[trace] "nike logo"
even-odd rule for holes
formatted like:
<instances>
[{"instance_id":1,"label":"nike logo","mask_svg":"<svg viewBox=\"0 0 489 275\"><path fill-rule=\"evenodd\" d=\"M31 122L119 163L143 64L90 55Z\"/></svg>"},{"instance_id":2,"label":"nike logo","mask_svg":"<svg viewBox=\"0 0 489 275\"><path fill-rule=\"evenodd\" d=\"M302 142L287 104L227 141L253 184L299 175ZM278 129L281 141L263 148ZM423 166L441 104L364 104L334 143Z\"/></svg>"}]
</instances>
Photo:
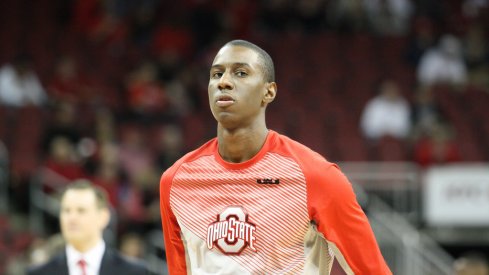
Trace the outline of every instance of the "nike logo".
<instances>
[{"instance_id":1,"label":"nike logo","mask_svg":"<svg viewBox=\"0 0 489 275\"><path fill-rule=\"evenodd\" d=\"M257 182L259 184L279 184L279 179L269 178L264 178L260 179L257 179L256 183Z\"/></svg>"}]
</instances>

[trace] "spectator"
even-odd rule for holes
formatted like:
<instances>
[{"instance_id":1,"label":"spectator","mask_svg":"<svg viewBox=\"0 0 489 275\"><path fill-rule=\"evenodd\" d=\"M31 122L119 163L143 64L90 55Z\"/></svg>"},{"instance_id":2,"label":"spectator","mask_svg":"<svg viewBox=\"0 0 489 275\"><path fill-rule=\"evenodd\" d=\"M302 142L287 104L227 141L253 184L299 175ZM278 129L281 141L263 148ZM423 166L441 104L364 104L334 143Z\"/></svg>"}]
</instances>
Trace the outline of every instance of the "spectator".
<instances>
[{"instance_id":1,"label":"spectator","mask_svg":"<svg viewBox=\"0 0 489 275\"><path fill-rule=\"evenodd\" d=\"M175 120L186 115L191 112L192 104L189 95L187 94L187 90L183 83L179 77L165 86L166 93L168 100L168 105L167 116L169 121Z\"/></svg>"},{"instance_id":2,"label":"spectator","mask_svg":"<svg viewBox=\"0 0 489 275\"><path fill-rule=\"evenodd\" d=\"M410 20L414 10L414 8L410 1L406 0L364 0L365 9L372 31L377 34L384 35L402 35L406 33L410 25Z\"/></svg>"},{"instance_id":3,"label":"spectator","mask_svg":"<svg viewBox=\"0 0 489 275\"><path fill-rule=\"evenodd\" d=\"M178 125L167 125L160 131L156 151L157 151L156 162L160 170L165 170L170 167L173 163L183 156L184 145L183 140L184 142L182 130Z\"/></svg>"},{"instance_id":4,"label":"spectator","mask_svg":"<svg viewBox=\"0 0 489 275\"><path fill-rule=\"evenodd\" d=\"M441 116L441 111L437 103L434 98L433 91L428 87L418 87L415 95L414 100L412 107L412 126L413 137L415 140L419 137L424 135L430 132Z\"/></svg>"},{"instance_id":5,"label":"spectator","mask_svg":"<svg viewBox=\"0 0 489 275\"><path fill-rule=\"evenodd\" d=\"M145 255L146 246L144 240L138 234L134 233L125 233L121 238L120 246L120 250L123 255L132 259L143 259Z\"/></svg>"},{"instance_id":6,"label":"spectator","mask_svg":"<svg viewBox=\"0 0 489 275\"><path fill-rule=\"evenodd\" d=\"M102 108L97 110L95 114L95 127L94 131L95 131L94 135L96 140L99 145L102 145L107 143L111 143L115 142L116 138L116 123L114 118L114 114L107 108Z\"/></svg>"},{"instance_id":7,"label":"spectator","mask_svg":"<svg viewBox=\"0 0 489 275\"><path fill-rule=\"evenodd\" d=\"M184 63L190 56L193 51L193 40L192 33L187 28L178 26L163 26L158 29L153 36L152 49L157 57L158 62L157 66L158 74L158 79L163 82L167 82L173 80L183 68Z\"/></svg>"},{"instance_id":8,"label":"spectator","mask_svg":"<svg viewBox=\"0 0 489 275\"><path fill-rule=\"evenodd\" d=\"M100 92L100 89L94 85L93 81L82 72L76 59L73 56L65 55L60 57L56 64L54 74L50 80L48 86L48 90L53 100L62 101L67 101L75 104L78 103L88 102L95 99L96 92Z\"/></svg>"},{"instance_id":9,"label":"spectator","mask_svg":"<svg viewBox=\"0 0 489 275\"><path fill-rule=\"evenodd\" d=\"M325 20L325 11L326 1L320 0L313 0L311 1L297 1L292 8L296 10L295 15L295 23L300 25L303 31L311 33L319 31L324 28Z\"/></svg>"},{"instance_id":10,"label":"spectator","mask_svg":"<svg viewBox=\"0 0 489 275\"><path fill-rule=\"evenodd\" d=\"M454 275L489 275L489 265L487 259L482 255L478 253L472 252L474 253L468 253L463 255L457 259L454 263L453 267Z\"/></svg>"},{"instance_id":11,"label":"spectator","mask_svg":"<svg viewBox=\"0 0 489 275\"><path fill-rule=\"evenodd\" d=\"M18 55L11 64L6 64L0 68L0 104L15 107L20 107L30 105L42 106L48 100L43 87L36 74L32 68L31 61L29 57L25 55Z\"/></svg>"},{"instance_id":12,"label":"spectator","mask_svg":"<svg viewBox=\"0 0 489 275\"><path fill-rule=\"evenodd\" d=\"M148 227L159 223L159 211L154 209L158 207L158 175L156 169L154 156L147 146L147 137L144 133L141 128L129 126L124 132L121 143L119 153L119 161L124 172L128 174L126 184L120 187L120 192L119 201L123 202L120 206L119 210L123 221L130 226L132 230L137 230L144 233Z\"/></svg>"},{"instance_id":13,"label":"spectator","mask_svg":"<svg viewBox=\"0 0 489 275\"><path fill-rule=\"evenodd\" d=\"M150 62L146 62L142 64L134 71L130 75L126 86L127 92L127 101L131 114L129 118L147 121L152 121L166 112L168 105L168 100L165 89L162 84L157 78L157 68Z\"/></svg>"},{"instance_id":14,"label":"spectator","mask_svg":"<svg viewBox=\"0 0 489 275\"><path fill-rule=\"evenodd\" d=\"M73 6L73 14L72 27L81 37L85 38L94 43L109 45L113 45L122 41L126 37L127 29L122 19L116 10L113 10L114 6L110 5L112 1L102 0L76 0Z\"/></svg>"},{"instance_id":15,"label":"spectator","mask_svg":"<svg viewBox=\"0 0 489 275\"><path fill-rule=\"evenodd\" d=\"M65 243L61 235L62 234L56 234L46 239L39 238L33 241L31 245L30 250L28 254L28 265L39 265L44 264L48 262L50 258L62 251L62 249L65 245Z\"/></svg>"},{"instance_id":16,"label":"spectator","mask_svg":"<svg viewBox=\"0 0 489 275\"><path fill-rule=\"evenodd\" d=\"M414 148L414 160L423 167L427 167L436 164L445 164L460 161L461 159L460 153L456 143L453 138L453 134L448 126L445 123L439 122L432 126L432 129L419 139Z\"/></svg>"},{"instance_id":17,"label":"spectator","mask_svg":"<svg viewBox=\"0 0 489 275\"><path fill-rule=\"evenodd\" d=\"M129 31L129 35L132 41L137 45L144 49L148 46L152 38L155 27L157 20L157 10L155 6L149 5L139 5L135 10L130 17Z\"/></svg>"},{"instance_id":18,"label":"spectator","mask_svg":"<svg viewBox=\"0 0 489 275\"><path fill-rule=\"evenodd\" d=\"M329 18L330 25L335 29L341 32L349 33L361 31L365 30L367 25L367 15L361 0L334 0L332 1L328 1L327 14L327 18Z\"/></svg>"},{"instance_id":19,"label":"spectator","mask_svg":"<svg viewBox=\"0 0 489 275\"><path fill-rule=\"evenodd\" d=\"M463 42L464 50L464 57L468 68L469 74L469 79L470 83L480 87L489 88L489 48L488 42L485 31L483 27L477 24L472 24L469 28L466 34L465 38Z\"/></svg>"},{"instance_id":20,"label":"spectator","mask_svg":"<svg viewBox=\"0 0 489 275\"><path fill-rule=\"evenodd\" d=\"M133 275L148 274L148 272L142 264L134 261L129 261L124 258L116 251L108 247L103 239L103 231L109 223L110 219L110 214L108 202L104 191L92 185L89 181L83 180L78 180L71 183L64 192L61 199L60 222L61 232L66 243L66 247L64 251L54 257L48 262L44 264L28 270L27 275L73 274L104 274Z\"/></svg>"},{"instance_id":21,"label":"spectator","mask_svg":"<svg viewBox=\"0 0 489 275\"><path fill-rule=\"evenodd\" d=\"M147 138L148 138L140 127L130 125L122 129L121 143L119 149L119 154L118 154L122 169L127 173L131 182L137 181L137 179L143 177L150 169L151 171L154 161L154 156L147 146Z\"/></svg>"},{"instance_id":22,"label":"spectator","mask_svg":"<svg viewBox=\"0 0 489 275\"><path fill-rule=\"evenodd\" d=\"M54 112L53 119L46 128L43 136L42 145L45 154L48 152L52 142L55 138L59 137L63 137L68 139L73 145L77 145L80 141L82 137L76 122L77 114L78 116L75 106L71 103L67 101L61 101L56 103L54 107Z\"/></svg>"},{"instance_id":23,"label":"spectator","mask_svg":"<svg viewBox=\"0 0 489 275\"><path fill-rule=\"evenodd\" d=\"M430 86L436 84L446 84L458 86L465 84L467 80L467 68L463 58L461 45L459 39L452 35L444 35L440 40L436 47L428 51L422 56L417 69L417 75L418 81L421 85Z\"/></svg>"},{"instance_id":24,"label":"spectator","mask_svg":"<svg viewBox=\"0 0 489 275\"><path fill-rule=\"evenodd\" d=\"M46 159L45 163L45 167L56 173L61 176L69 180L72 180L85 177L86 175L82 166L74 145L70 140L65 137L60 136L53 139L50 144L49 154Z\"/></svg>"},{"instance_id":25,"label":"spectator","mask_svg":"<svg viewBox=\"0 0 489 275\"><path fill-rule=\"evenodd\" d=\"M261 7L259 16L260 20L261 26L266 29L273 32L286 30L290 25L292 16L291 15L292 13L290 9L290 1L284 0L274 0L270 1L264 1Z\"/></svg>"},{"instance_id":26,"label":"spectator","mask_svg":"<svg viewBox=\"0 0 489 275\"><path fill-rule=\"evenodd\" d=\"M27 220L12 213L15 212L9 209L9 211L4 213L0 212L0 274L10 274L14 275L21 274L28 258L22 255L31 245L35 238L32 233L28 231Z\"/></svg>"},{"instance_id":27,"label":"spectator","mask_svg":"<svg viewBox=\"0 0 489 275\"><path fill-rule=\"evenodd\" d=\"M93 179L93 183L98 186L102 188L107 192L109 201L112 207L118 210L119 204L119 199L120 189L123 182L118 153L118 148L115 144L106 143L101 145L99 148L98 160L95 164Z\"/></svg>"},{"instance_id":28,"label":"spectator","mask_svg":"<svg viewBox=\"0 0 489 275\"><path fill-rule=\"evenodd\" d=\"M203 48L206 48L219 38L225 28L224 14L227 12L224 8L225 6L218 1L200 1L191 0L186 2L188 2L187 7L190 7L186 24L189 25L192 33L190 36L194 40L194 44L199 46L194 50L198 51Z\"/></svg>"},{"instance_id":29,"label":"spectator","mask_svg":"<svg viewBox=\"0 0 489 275\"><path fill-rule=\"evenodd\" d=\"M227 1L225 9L225 23L223 26L225 35L236 37L249 37L252 33L256 20L259 5L258 1L237 0L233 1Z\"/></svg>"},{"instance_id":30,"label":"spectator","mask_svg":"<svg viewBox=\"0 0 489 275\"><path fill-rule=\"evenodd\" d=\"M411 127L410 120L410 109L408 103L404 98L397 83L392 80L385 80L380 84L379 94L368 102L365 107L361 119L361 129L365 137L371 140L378 140L384 136L391 136L400 139L406 138L409 133Z\"/></svg>"},{"instance_id":31,"label":"spectator","mask_svg":"<svg viewBox=\"0 0 489 275\"><path fill-rule=\"evenodd\" d=\"M423 17L419 17L414 20L413 26L411 30L411 34L408 41L407 50L406 54L408 62L415 68L419 65L419 61L426 51L432 48L436 44L435 29L434 24L431 18Z\"/></svg>"},{"instance_id":32,"label":"spectator","mask_svg":"<svg viewBox=\"0 0 489 275\"><path fill-rule=\"evenodd\" d=\"M470 19L475 20L478 18L482 18L483 16L487 16L488 11L489 7L489 1L485 0L466 0L462 1L462 11L464 15Z\"/></svg>"}]
</instances>

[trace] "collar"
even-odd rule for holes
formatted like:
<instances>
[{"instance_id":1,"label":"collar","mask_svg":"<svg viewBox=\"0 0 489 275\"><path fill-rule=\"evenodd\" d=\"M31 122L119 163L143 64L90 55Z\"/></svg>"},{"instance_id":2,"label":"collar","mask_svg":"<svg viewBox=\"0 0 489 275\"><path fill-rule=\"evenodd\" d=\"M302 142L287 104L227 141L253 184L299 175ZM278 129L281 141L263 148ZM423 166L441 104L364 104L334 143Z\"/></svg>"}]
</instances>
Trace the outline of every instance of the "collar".
<instances>
[{"instance_id":1,"label":"collar","mask_svg":"<svg viewBox=\"0 0 489 275\"><path fill-rule=\"evenodd\" d=\"M234 170L243 169L247 168L253 165L262 159L272 146L275 140L278 135L278 133L272 130L268 130L268 133L265 142L262 147L257 154L250 159L244 162L238 163L234 163L228 162L221 157L218 151L218 142L215 143L216 148L214 152L214 157L216 161L226 168ZM216 140L217 142L217 137Z\"/></svg>"},{"instance_id":2,"label":"collar","mask_svg":"<svg viewBox=\"0 0 489 275\"><path fill-rule=\"evenodd\" d=\"M66 249L67 261L69 266L76 266L80 259L84 259L87 263L87 267L92 270L99 270L104 252L106 247L105 243L102 239L93 248L89 250L84 253L82 253L77 250L71 245L67 243Z\"/></svg>"}]
</instances>

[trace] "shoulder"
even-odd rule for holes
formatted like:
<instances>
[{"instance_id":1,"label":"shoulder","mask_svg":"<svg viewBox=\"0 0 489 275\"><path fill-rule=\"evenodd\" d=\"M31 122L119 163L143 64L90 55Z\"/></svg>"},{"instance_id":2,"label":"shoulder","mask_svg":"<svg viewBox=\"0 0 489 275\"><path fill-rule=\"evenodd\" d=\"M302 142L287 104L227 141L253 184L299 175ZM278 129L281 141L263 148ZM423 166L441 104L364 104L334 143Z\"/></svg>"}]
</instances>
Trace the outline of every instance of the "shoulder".
<instances>
[{"instance_id":1,"label":"shoulder","mask_svg":"<svg viewBox=\"0 0 489 275\"><path fill-rule=\"evenodd\" d=\"M438 62L443 59L443 57L438 49L430 49L421 57L420 64L428 65L432 65L432 62Z\"/></svg>"},{"instance_id":2,"label":"shoulder","mask_svg":"<svg viewBox=\"0 0 489 275\"><path fill-rule=\"evenodd\" d=\"M283 135L277 134L273 148L271 152L277 153L294 160L299 166L305 176L309 186L321 185L321 188L338 188L339 186L344 186L348 181L344 174L341 171L337 164L331 162L321 155L308 147L290 138Z\"/></svg>"},{"instance_id":3,"label":"shoulder","mask_svg":"<svg viewBox=\"0 0 489 275\"><path fill-rule=\"evenodd\" d=\"M0 68L0 75L3 76L1 77L6 76L13 73L13 68L10 64L6 64Z\"/></svg>"},{"instance_id":4,"label":"shoulder","mask_svg":"<svg viewBox=\"0 0 489 275\"><path fill-rule=\"evenodd\" d=\"M145 275L150 274L148 269L145 263L139 260L135 259L131 259L127 258L121 254L117 251L110 248L106 250L104 257L102 261L102 268L106 269L115 274L123 275L127 274L136 275Z\"/></svg>"},{"instance_id":5,"label":"shoulder","mask_svg":"<svg viewBox=\"0 0 489 275\"><path fill-rule=\"evenodd\" d=\"M304 158L308 159L311 158L315 161L324 162L328 162L324 157L307 146L295 140L294 140L287 136L274 132L275 137L273 141L273 144L270 151L294 158L299 160Z\"/></svg>"},{"instance_id":6,"label":"shoulder","mask_svg":"<svg viewBox=\"0 0 489 275\"><path fill-rule=\"evenodd\" d=\"M278 154L292 159L300 165L304 169L312 165L315 166L319 166L322 168L333 165L323 156L313 150L307 146L284 135L273 133L276 135L274 139L273 144L271 147L270 152Z\"/></svg>"},{"instance_id":7,"label":"shoulder","mask_svg":"<svg viewBox=\"0 0 489 275\"><path fill-rule=\"evenodd\" d=\"M52 258L47 262L43 264L29 267L28 268L26 272L27 275L39 275L58 274L62 272L64 271L62 270L67 270L67 264L64 256L60 254Z\"/></svg>"}]
</instances>

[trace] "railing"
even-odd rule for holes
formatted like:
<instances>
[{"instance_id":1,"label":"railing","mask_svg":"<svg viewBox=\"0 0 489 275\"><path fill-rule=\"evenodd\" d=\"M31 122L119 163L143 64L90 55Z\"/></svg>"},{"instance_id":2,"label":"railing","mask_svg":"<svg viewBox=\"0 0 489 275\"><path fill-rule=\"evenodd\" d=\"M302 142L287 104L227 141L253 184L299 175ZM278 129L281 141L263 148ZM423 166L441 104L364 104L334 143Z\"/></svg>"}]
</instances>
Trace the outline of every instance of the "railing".
<instances>
[{"instance_id":1,"label":"railing","mask_svg":"<svg viewBox=\"0 0 489 275\"><path fill-rule=\"evenodd\" d=\"M147 235L147 242L149 245L146 258L149 268L154 274L163 275L169 275L167 264L165 258L165 252L163 234L161 230L154 230Z\"/></svg>"},{"instance_id":2,"label":"railing","mask_svg":"<svg viewBox=\"0 0 489 275\"><path fill-rule=\"evenodd\" d=\"M373 194L380 198L392 207L395 211L399 213L409 220L413 224L418 225L421 220L421 202L420 195L421 169L415 164L411 162L344 162L339 164L341 169L353 184L360 186L369 194Z\"/></svg>"},{"instance_id":3,"label":"railing","mask_svg":"<svg viewBox=\"0 0 489 275\"><path fill-rule=\"evenodd\" d=\"M9 156L8 151L6 147L3 143L4 142L0 141L0 213L8 213L9 203L8 193L9 173Z\"/></svg>"},{"instance_id":4,"label":"railing","mask_svg":"<svg viewBox=\"0 0 489 275\"><path fill-rule=\"evenodd\" d=\"M407 275L415 274L424 275L448 275L453 273L451 270L454 259L440 247L430 236L419 231L417 227L421 222L421 191L420 186L422 171L415 163L405 162L345 162L338 164L354 186L359 202L366 208L371 224L384 256L394 274Z\"/></svg>"},{"instance_id":5,"label":"railing","mask_svg":"<svg viewBox=\"0 0 489 275\"><path fill-rule=\"evenodd\" d=\"M409 275L413 274L422 275L452 275L453 258L442 249L440 248L438 244L429 237L419 231L414 227L401 215L392 210L392 208L374 195L369 196L369 208L368 206L369 219L384 256L394 274L403 275Z\"/></svg>"},{"instance_id":6,"label":"railing","mask_svg":"<svg viewBox=\"0 0 489 275\"><path fill-rule=\"evenodd\" d=\"M44 188L49 188L52 190L58 190L69 182L69 180L58 174L46 168L41 167L31 179L30 186L30 207L29 216L30 230L41 235L45 234L45 216L46 214L51 216L57 218L59 214L59 202L54 195L47 194L44 190Z\"/></svg>"}]
</instances>

